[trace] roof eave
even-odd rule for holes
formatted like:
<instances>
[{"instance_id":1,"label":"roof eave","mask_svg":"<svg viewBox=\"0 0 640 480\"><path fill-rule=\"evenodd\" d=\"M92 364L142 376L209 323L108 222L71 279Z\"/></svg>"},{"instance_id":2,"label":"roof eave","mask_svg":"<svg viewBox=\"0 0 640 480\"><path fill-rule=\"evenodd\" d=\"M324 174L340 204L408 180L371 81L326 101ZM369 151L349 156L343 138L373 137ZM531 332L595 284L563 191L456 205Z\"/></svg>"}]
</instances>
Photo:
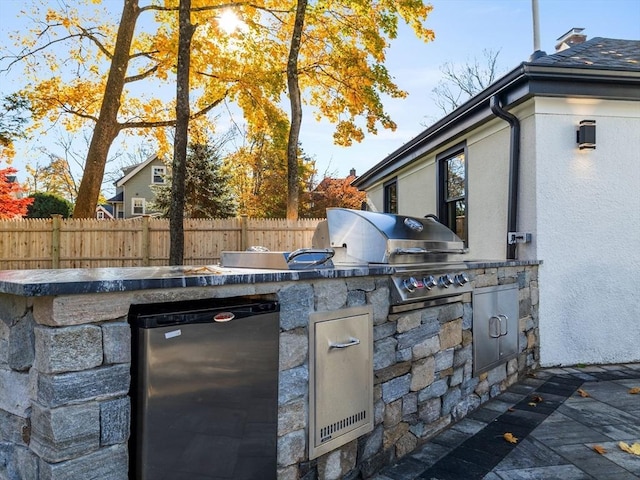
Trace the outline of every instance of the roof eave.
<instances>
[{"instance_id":1,"label":"roof eave","mask_svg":"<svg viewBox=\"0 0 640 480\"><path fill-rule=\"evenodd\" d=\"M420 134L390 154L386 158L354 180L352 185L361 189L366 188L388 176L439 145L452 140L494 117L489 106L489 99L495 95L499 95L504 108L510 108L536 95L559 96L592 96L596 93L607 99L640 99L640 70L624 71L604 68L598 69L590 67L560 67L549 65L536 65L524 62L489 87L425 130ZM607 85L606 90L598 89L597 85Z\"/></svg>"}]
</instances>

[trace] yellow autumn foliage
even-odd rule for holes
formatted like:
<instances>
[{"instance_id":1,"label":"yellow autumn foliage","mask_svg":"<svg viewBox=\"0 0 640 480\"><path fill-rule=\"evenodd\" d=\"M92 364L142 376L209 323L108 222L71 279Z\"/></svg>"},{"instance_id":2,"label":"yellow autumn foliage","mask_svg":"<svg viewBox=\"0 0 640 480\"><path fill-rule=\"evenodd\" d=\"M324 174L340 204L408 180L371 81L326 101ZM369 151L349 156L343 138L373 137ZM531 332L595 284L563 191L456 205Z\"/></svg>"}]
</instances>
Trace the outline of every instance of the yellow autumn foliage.
<instances>
[{"instance_id":1,"label":"yellow autumn foliage","mask_svg":"<svg viewBox=\"0 0 640 480\"><path fill-rule=\"evenodd\" d=\"M362 140L366 134L376 134L380 128L393 130L397 126L384 108L383 98L403 98L407 95L394 81L385 64L387 50L397 35L399 22L406 22L419 38L429 42L435 35L424 25L432 7L422 0L318 0L308 4L298 61L298 71L303 103L309 106L317 118L325 118L335 125L334 143L347 146ZM193 121L210 132L216 129L216 116L224 102L234 104L243 111L243 120L252 131L274 136L288 113L283 109L287 93L286 66L295 12L295 2L291 0L258 0L249 3L220 0L192 0L191 23L197 26L192 40L190 86ZM79 0L71 4L43 2L41 9L32 11L31 15L46 22L35 26L29 35L20 34L15 40L24 46L25 86L20 93L33 105L34 130L52 123L62 124L70 133L97 123L103 104L111 62L116 56L116 37L122 1L103 1L98 9L96 0ZM119 98L108 100L117 102L116 123L106 130L154 137L160 151L170 151L166 129L175 119L175 80L178 40L178 0L162 0L141 5L135 15L136 28L127 55L125 82ZM230 33L217 21L229 7L240 20L241 27ZM112 142L114 138L104 138L103 142ZM92 161L106 162L106 157Z\"/></svg>"}]
</instances>

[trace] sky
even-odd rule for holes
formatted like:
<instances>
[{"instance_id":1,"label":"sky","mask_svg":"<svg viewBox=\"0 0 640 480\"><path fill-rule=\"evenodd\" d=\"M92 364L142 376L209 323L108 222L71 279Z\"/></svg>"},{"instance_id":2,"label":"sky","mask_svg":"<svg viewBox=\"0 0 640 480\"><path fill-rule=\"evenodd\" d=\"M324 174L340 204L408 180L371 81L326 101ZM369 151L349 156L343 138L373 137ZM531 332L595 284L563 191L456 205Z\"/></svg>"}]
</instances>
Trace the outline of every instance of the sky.
<instances>
[{"instance_id":1,"label":"sky","mask_svg":"<svg viewBox=\"0 0 640 480\"><path fill-rule=\"evenodd\" d=\"M317 122L310 110L304 110L300 139L303 150L315 160L320 178L326 173L335 177L345 177L353 167L359 176L444 115L434 103L433 91L441 77L441 66L446 62L462 65L482 57L484 49L499 50L498 67L501 76L528 59L533 51L532 0L432 0L433 10L425 24L435 32L435 41L425 43L415 38L409 27L403 26L389 49L386 65L397 84L410 94L403 100L386 99L384 103L388 113L398 126L395 132L379 129L378 136L368 135L363 141L350 147L334 146L332 140L333 126L326 122ZM584 28L587 38L600 37L640 40L640 0L538 0L539 14L540 46L548 55L555 52L556 39L574 27ZM0 24L0 45L11 45L8 33L24 27L19 13L30 0L0 0L3 15ZM38 153L32 142L16 144L18 155L13 166L22 170L25 164L37 160ZM8 76L0 72L0 97L20 88L20 76L14 73ZM104 5L113 5L116 12L121 10L121 0L103 0Z\"/></svg>"}]
</instances>

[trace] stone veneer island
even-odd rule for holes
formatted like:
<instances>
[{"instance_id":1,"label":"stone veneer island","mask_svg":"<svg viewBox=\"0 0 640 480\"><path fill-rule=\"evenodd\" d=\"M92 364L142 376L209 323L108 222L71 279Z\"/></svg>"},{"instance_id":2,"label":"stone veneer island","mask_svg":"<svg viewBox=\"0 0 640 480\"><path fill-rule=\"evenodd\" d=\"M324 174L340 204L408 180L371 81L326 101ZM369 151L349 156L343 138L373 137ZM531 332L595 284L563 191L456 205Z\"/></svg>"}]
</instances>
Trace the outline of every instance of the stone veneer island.
<instances>
[{"instance_id":1,"label":"stone veneer island","mask_svg":"<svg viewBox=\"0 0 640 480\"><path fill-rule=\"evenodd\" d=\"M466 293L459 302L390 315L389 267L319 269L306 271L276 271L206 267L166 267L15 271L0 271L0 478L37 480L128 479L129 459L128 442L131 420L130 378L131 358L131 330L127 320L130 305L201 299L259 295L280 301L279 380L277 454L278 480L368 478L462 418L539 365L537 262L512 261L504 262L466 262L473 287L517 284L519 305L518 356L478 376L473 374L472 293ZM308 410L309 406L308 327L310 314L367 305L373 309L374 430L318 458L308 460Z\"/></svg>"}]
</instances>

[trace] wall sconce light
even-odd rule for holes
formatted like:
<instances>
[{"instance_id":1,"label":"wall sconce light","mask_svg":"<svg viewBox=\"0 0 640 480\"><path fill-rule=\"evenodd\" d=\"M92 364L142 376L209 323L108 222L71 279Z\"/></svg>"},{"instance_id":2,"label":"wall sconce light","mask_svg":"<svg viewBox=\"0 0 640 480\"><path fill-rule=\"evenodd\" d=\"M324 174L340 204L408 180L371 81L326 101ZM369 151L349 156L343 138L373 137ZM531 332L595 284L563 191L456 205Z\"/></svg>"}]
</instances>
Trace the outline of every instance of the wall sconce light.
<instances>
[{"instance_id":1,"label":"wall sconce light","mask_svg":"<svg viewBox=\"0 0 640 480\"><path fill-rule=\"evenodd\" d=\"M596 149L596 120L582 120L579 124L579 129L577 132L577 142L580 149Z\"/></svg>"}]
</instances>

